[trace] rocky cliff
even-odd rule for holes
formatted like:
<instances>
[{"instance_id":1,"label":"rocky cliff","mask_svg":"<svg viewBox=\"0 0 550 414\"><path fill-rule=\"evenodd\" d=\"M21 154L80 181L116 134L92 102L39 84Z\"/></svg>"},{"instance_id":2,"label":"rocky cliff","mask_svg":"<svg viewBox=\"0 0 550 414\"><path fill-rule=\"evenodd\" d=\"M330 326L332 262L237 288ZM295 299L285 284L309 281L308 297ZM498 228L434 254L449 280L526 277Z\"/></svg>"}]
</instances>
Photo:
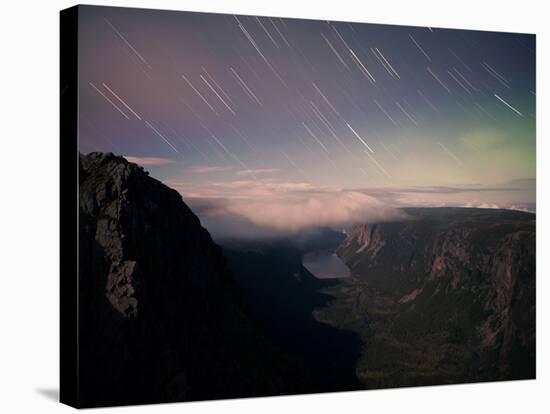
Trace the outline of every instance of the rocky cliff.
<instances>
[{"instance_id":1,"label":"rocky cliff","mask_svg":"<svg viewBox=\"0 0 550 414\"><path fill-rule=\"evenodd\" d=\"M432 208L428 209L407 209L408 218L397 222L358 225L351 229L337 251L340 256L350 267L353 277L327 292L337 298L330 308L317 310L317 318L333 325L360 333L363 341L363 352L357 368L357 376L368 388L507 379L535 378L535 214L515 211L482 209Z\"/></svg>"},{"instance_id":2,"label":"rocky cliff","mask_svg":"<svg viewBox=\"0 0 550 414\"><path fill-rule=\"evenodd\" d=\"M300 390L291 381L293 374L288 363L261 334L243 307L234 282L221 251L178 193L152 178L140 167L112 154L91 153L80 157L79 274L79 400L81 406L88 406L272 395Z\"/></svg>"}]
</instances>

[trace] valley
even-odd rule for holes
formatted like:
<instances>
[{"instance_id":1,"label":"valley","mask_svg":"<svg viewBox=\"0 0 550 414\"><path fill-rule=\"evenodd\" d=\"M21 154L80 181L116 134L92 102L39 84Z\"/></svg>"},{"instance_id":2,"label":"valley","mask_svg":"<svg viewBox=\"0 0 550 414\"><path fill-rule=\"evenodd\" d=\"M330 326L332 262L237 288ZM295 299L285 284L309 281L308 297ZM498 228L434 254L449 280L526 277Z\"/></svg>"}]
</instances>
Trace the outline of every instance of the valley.
<instances>
[{"instance_id":1,"label":"valley","mask_svg":"<svg viewBox=\"0 0 550 414\"><path fill-rule=\"evenodd\" d=\"M535 374L535 255L535 214L506 210L445 208L420 209L407 209L408 218L402 221L354 226L337 245L325 243L325 250L315 250L300 256L307 246L296 247L292 240L256 243L224 250L246 301L268 331L302 358L309 359L314 352L322 358L309 361L315 366L323 361L321 371L327 372L327 361L338 361L346 354L345 363L337 363L339 375L354 376L363 388L375 388L532 378ZM343 275L334 270L333 250L347 272ZM331 333L332 337L316 336L311 333Z\"/></svg>"}]
</instances>

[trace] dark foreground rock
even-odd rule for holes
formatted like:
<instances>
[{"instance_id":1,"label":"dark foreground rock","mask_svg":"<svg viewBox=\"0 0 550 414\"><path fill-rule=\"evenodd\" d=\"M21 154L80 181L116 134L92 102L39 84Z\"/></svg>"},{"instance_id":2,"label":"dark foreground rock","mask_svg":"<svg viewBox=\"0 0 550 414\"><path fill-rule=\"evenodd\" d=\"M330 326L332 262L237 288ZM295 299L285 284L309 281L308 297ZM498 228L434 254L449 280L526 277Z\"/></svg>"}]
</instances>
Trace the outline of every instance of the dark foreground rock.
<instances>
[{"instance_id":1,"label":"dark foreground rock","mask_svg":"<svg viewBox=\"0 0 550 414\"><path fill-rule=\"evenodd\" d=\"M303 390L300 384L304 377L288 359L278 352L256 327L244 308L221 251L177 192L152 179L139 167L111 154L93 153L80 157L79 276L79 400L82 406L93 406L257 396L299 392Z\"/></svg>"}]
</instances>

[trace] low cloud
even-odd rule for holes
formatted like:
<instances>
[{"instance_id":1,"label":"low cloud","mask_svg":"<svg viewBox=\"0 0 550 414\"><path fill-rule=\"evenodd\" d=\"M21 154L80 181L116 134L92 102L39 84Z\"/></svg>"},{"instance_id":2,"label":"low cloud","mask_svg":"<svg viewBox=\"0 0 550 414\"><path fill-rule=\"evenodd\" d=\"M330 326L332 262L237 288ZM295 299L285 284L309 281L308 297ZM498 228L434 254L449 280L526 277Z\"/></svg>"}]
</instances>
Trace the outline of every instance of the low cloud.
<instances>
[{"instance_id":1,"label":"low cloud","mask_svg":"<svg viewBox=\"0 0 550 414\"><path fill-rule=\"evenodd\" d=\"M280 170L273 168L266 168L262 169L249 169L237 171L236 174L240 176L251 176L267 174L278 172Z\"/></svg>"},{"instance_id":2,"label":"low cloud","mask_svg":"<svg viewBox=\"0 0 550 414\"><path fill-rule=\"evenodd\" d=\"M286 182L274 180L242 180L213 184L202 192L196 191L184 192L183 197L199 215L205 226L216 235L239 237L254 237L271 236L275 234L295 233L309 228L322 227L342 228L354 224L370 221L384 221L396 219L405 216L401 211L387 206L376 198L360 192L328 187L322 187L300 182Z\"/></svg>"},{"instance_id":3,"label":"low cloud","mask_svg":"<svg viewBox=\"0 0 550 414\"><path fill-rule=\"evenodd\" d=\"M143 166L163 166L173 164L177 161L176 160L156 157L143 157L127 156L123 156L127 161Z\"/></svg>"},{"instance_id":4,"label":"low cloud","mask_svg":"<svg viewBox=\"0 0 550 414\"><path fill-rule=\"evenodd\" d=\"M223 172L231 170L233 168L230 166L193 166L188 169L188 171L194 174L207 174L212 173Z\"/></svg>"},{"instance_id":5,"label":"low cloud","mask_svg":"<svg viewBox=\"0 0 550 414\"><path fill-rule=\"evenodd\" d=\"M504 184L500 186L422 187L358 189L354 190L315 185L307 182L280 180L266 177L253 179L241 174L241 179L220 182L196 183L189 181L171 181L166 183L181 193L184 200L200 218L203 225L218 239L227 238L255 239L294 235L308 229L327 227L341 229L356 224L408 219L402 207L464 207L503 208L535 212L535 204L524 201L530 199L530 192L522 189L518 182Z\"/></svg>"},{"instance_id":6,"label":"low cloud","mask_svg":"<svg viewBox=\"0 0 550 414\"><path fill-rule=\"evenodd\" d=\"M363 222L369 220L378 220L387 219L388 213L384 205L376 199L361 193L344 191L323 191L303 192L296 193L286 193L273 195L266 199L234 199L228 201L226 208L229 213L248 219L257 226L273 228L279 230L298 231L305 228L329 226L344 226L354 223Z\"/></svg>"},{"instance_id":7,"label":"low cloud","mask_svg":"<svg viewBox=\"0 0 550 414\"><path fill-rule=\"evenodd\" d=\"M535 195L536 181L530 177L487 186L476 184L457 186L428 186L408 187L368 188L357 190L375 197L387 205L395 207L467 207L508 209L536 212Z\"/></svg>"},{"instance_id":8,"label":"low cloud","mask_svg":"<svg viewBox=\"0 0 550 414\"><path fill-rule=\"evenodd\" d=\"M486 203L475 200L465 204L464 207L471 208L475 208L494 209L501 209L502 207L497 204L493 203Z\"/></svg>"},{"instance_id":9,"label":"low cloud","mask_svg":"<svg viewBox=\"0 0 550 414\"><path fill-rule=\"evenodd\" d=\"M529 203L517 204L509 204L511 203L503 204L489 203L481 202L477 200L474 200L464 205L464 207L471 208L499 209L515 210L520 211L526 212L535 213L536 209L534 204Z\"/></svg>"}]
</instances>

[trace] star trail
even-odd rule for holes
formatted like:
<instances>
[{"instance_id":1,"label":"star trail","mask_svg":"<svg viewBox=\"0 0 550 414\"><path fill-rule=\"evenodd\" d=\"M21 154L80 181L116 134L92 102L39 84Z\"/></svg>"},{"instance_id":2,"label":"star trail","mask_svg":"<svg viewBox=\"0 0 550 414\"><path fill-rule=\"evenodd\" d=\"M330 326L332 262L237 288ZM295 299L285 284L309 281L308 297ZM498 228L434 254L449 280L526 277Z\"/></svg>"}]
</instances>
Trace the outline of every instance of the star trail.
<instances>
[{"instance_id":1,"label":"star trail","mask_svg":"<svg viewBox=\"0 0 550 414\"><path fill-rule=\"evenodd\" d=\"M393 204L413 204L463 205L472 201L470 189L477 188L476 203L534 205L535 149L535 35L249 16L178 12L84 6L80 18L79 85L79 144L81 152L108 151L131 158L135 163L142 159L153 176L177 188L185 197L212 198L227 196L225 189L232 187L234 197L244 177L261 190L269 182L287 190L298 188L352 190L371 195L386 188L386 195L399 193L401 197L385 197ZM455 188L460 197L441 191L436 199L403 197L408 188Z\"/></svg>"}]
</instances>

